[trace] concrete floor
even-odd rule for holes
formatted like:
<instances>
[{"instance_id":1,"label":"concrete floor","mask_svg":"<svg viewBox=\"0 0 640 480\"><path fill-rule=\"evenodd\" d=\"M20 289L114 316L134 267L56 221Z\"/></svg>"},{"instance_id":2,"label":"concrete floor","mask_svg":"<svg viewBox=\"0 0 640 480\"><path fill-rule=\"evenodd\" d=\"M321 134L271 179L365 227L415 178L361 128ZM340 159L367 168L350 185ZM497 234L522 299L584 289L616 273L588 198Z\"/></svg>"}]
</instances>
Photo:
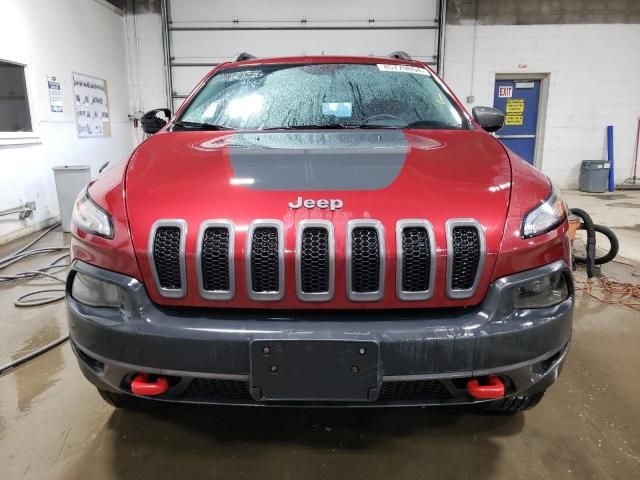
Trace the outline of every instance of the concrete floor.
<instances>
[{"instance_id":1,"label":"concrete floor","mask_svg":"<svg viewBox=\"0 0 640 480\"><path fill-rule=\"evenodd\" d=\"M586 478L611 479L640 477L640 384L640 313L626 307L606 305L578 292L572 348L565 369L542 403L531 412L505 417L481 415L462 409L443 408L429 409L322 410L201 407L162 408L150 415L118 412L103 402L89 383L84 380L67 343L0 377L0 479L56 479L237 478L346 478L441 479ZM13 307L13 298L33 286L0 287L0 365L29 352L66 333L63 303L20 311ZM604 274L638 282L629 266L612 263L603 267ZM62 245L68 240L55 233L41 245ZM21 242L0 248L0 257L20 246ZM19 267L43 265L48 259L40 258ZM626 251L639 255L639 242ZM571 199L571 206L593 208Z\"/></svg>"}]
</instances>

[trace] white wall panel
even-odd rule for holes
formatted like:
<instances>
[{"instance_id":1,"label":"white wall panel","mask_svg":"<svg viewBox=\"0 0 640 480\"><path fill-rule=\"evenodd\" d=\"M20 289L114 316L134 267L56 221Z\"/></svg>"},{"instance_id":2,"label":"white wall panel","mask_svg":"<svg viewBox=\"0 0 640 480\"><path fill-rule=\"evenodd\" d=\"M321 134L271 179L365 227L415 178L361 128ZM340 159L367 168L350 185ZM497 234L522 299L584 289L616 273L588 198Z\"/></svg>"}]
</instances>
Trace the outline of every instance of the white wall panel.
<instances>
[{"instance_id":1,"label":"white wall panel","mask_svg":"<svg viewBox=\"0 0 640 480\"><path fill-rule=\"evenodd\" d=\"M373 18L376 24L390 21L433 22L437 17L437 0L397 0L393 1L375 0L324 0L320 1L298 0L230 0L171 0L171 19L176 26L210 23L222 23L229 22L236 18L242 22L260 22L272 25L285 21L298 22L304 17L309 23L317 21L349 23L347 22L360 22Z\"/></svg>"}]
</instances>

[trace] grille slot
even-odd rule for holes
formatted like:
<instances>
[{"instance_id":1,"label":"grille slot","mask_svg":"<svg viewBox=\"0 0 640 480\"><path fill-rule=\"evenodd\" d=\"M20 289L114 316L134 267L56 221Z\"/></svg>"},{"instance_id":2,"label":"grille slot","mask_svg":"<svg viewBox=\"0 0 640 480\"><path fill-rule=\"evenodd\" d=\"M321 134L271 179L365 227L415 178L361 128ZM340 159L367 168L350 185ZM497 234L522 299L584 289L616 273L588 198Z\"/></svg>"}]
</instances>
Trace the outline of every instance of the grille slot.
<instances>
[{"instance_id":1,"label":"grille slot","mask_svg":"<svg viewBox=\"0 0 640 480\"><path fill-rule=\"evenodd\" d=\"M354 220L349 222L348 229L347 275L348 295L351 300L358 301L374 301L383 298L385 254L383 230L380 222L373 220Z\"/></svg>"},{"instance_id":2,"label":"grille slot","mask_svg":"<svg viewBox=\"0 0 640 480\"><path fill-rule=\"evenodd\" d=\"M151 266L155 282L160 294L166 297L177 298L184 296L186 292L186 281L184 257L184 251L186 224L181 220L162 220L155 223L151 230L149 244L149 262Z\"/></svg>"},{"instance_id":3,"label":"grille slot","mask_svg":"<svg viewBox=\"0 0 640 480\"><path fill-rule=\"evenodd\" d=\"M261 220L253 222L248 231L247 277L249 296L255 300L280 300L284 293L283 283L284 279L283 233L283 226L281 222Z\"/></svg>"},{"instance_id":4,"label":"grille slot","mask_svg":"<svg viewBox=\"0 0 640 480\"><path fill-rule=\"evenodd\" d=\"M452 398L451 394L443 385L440 381L434 380L420 380L416 381L383 382L378 401L383 402L395 402L425 400L444 400Z\"/></svg>"},{"instance_id":5,"label":"grille slot","mask_svg":"<svg viewBox=\"0 0 640 480\"><path fill-rule=\"evenodd\" d=\"M235 230L232 222L225 220L203 222L200 228L198 239L196 257L200 293L203 298L214 300L227 300L234 297L234 244Z\"/></svg>"},{"instance_id":6,"label":"grille slot","mask_svg":"<svg viewBox=\"0 0 640 480\"><path fill-rule=\"evenodd\" d=\"M472 296L475 292L484 261L485 247L484 232L480 224L472 220L452 220L447 222L448 250L447 292L451 298L467 298Z\"/></svg>"},{"instance_id":7,"label":"grille slot","mask_svg":"<svg viewBox=\"0 0 640 480\"><path fill-rule=\"evenodd\" d=\"M305 301L325 301L332 298L334 287L334 268L335 260L333 226L330 221L320 220L302 220L298 226L296 252L297 293L300 300Z\"/></svg>"},{"instance_id":8,"label":"grille slot","mask_svg":"<svg viewBox=\"0 0 640 480\"><path fill-rule=\"evenodd\" d=\"M397 256L397 270L396 277L397 297L403 300L425 300L431 298L434 290L433 286L435 279L435 245L432 225L426 220L414 219L416 220L402 220L397 223L396 228Z\"/></svg>"},{"instance_id":9,"label":"grille slot","mask_svg":"<svg viewBox=\"0 0 640 480\"><path fill-rule=\"evenodd\" d=\"M196 378L188 386L183 395L185 399L193 400L208 401L218 400L221 401L243 401L248 402L252 401L249 391L248 382L240 380L212 379L208 378Z\"/></svg>"}]
</instances>

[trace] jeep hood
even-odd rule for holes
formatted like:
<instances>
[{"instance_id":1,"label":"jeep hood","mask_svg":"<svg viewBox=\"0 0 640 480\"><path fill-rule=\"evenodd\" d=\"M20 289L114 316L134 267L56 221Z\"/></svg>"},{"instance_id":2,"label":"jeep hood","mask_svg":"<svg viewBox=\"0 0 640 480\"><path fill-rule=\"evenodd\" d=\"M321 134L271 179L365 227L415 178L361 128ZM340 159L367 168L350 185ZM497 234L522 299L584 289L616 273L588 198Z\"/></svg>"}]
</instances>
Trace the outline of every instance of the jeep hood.
<instances>
[{"instance_id":1,"label":"jeep hood","mask_svg":"<svg viewBox=\"0 0 640 480\"><path fill-rule=\"evenodd\" d=\"M130 160L126 176L126 204L133 244L145 282L152 283L147 257L149 235L152 224L160 219L182 219L187 223L186 262L193 261L199 224L208 219L226 219L234 222L238 233L236 257L243 256L243 236L249 224L256 219L277 219L285 224L286 273L293 267L293 247L295 243L295 225L302 219L326 219L333 222L336 236L336 265L344 254L345 226L350 219L377 219L383 223L387 248L387 273L395 266L395 225L398 220L416 218L430 220L435 230L438 261L446 254L445 221L454 218L473 218L483 225L486 236L487 258L480 287L474 297L463 301L442 300L445 305L477 304L484 296L502 237L509 201L511 174L509 158L499 141L482 131L325 130L319 131L223 132L165 132L151 137L138 148ZM190 281L187 298L168 302L173 304L204 305ZM394 288L386 288L385 299L374 308L403 306L394 297ZM279 307L305 307L295 299L295 289L289 289ZM337 300L326 304L333 308L348 308L352 305ZM167 299L157 296L151 287L150 292L155 302L165 303ZM307 200L312 207L289 208ZM244 306L242 295L234 306ZM336 276L341 275L341 269L336 267Z\"/></svg>"}]
</instances>

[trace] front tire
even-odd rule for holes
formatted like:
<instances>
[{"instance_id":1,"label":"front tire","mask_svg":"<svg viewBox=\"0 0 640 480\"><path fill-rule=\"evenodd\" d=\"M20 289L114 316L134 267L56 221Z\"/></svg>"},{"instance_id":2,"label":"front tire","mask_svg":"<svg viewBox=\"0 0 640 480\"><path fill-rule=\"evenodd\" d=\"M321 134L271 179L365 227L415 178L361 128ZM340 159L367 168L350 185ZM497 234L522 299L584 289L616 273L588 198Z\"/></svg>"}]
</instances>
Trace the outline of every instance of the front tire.
<instances>
[{"instance_id":1,"label":"front tire","mask_svg":"<svg viewBox=\"0 0 640 480\"><path fill-rule=\"evenodd\" d=\"M131 395L116 393L98 388L98 392L105 402L116 408L134 412L145 412L155 408L157 408L159 402Z\"/></svg>"},{"instance_id":2,"label":"front tire","mask_svg":"<svg viewBox=\"0 0 640 480\"><path fill-rule=\"evenodd\" d=\"M545 392L541 392L529 395L516 395L487 403L481 406L482 410L488 413L505 414L513 414L534 408L542 399Z\"/></svg>"}]
</instances>

